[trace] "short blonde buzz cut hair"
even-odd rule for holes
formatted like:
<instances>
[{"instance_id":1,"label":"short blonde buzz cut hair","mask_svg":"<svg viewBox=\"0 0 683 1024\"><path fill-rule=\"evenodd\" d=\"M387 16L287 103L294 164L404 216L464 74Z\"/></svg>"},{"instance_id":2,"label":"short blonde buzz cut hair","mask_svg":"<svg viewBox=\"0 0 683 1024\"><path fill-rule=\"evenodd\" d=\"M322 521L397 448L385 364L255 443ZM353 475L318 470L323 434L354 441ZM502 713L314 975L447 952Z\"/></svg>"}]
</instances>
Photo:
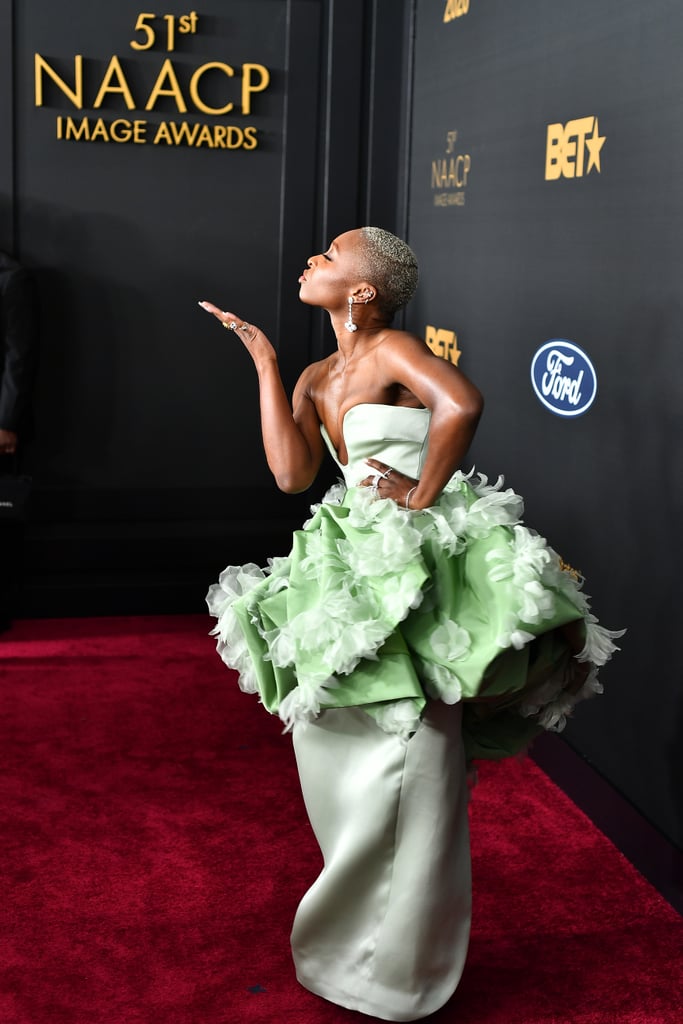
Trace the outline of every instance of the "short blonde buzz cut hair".
<instances>
[{"instance_id":1,"label":"short blonde buzz cut hair","mask_svg":"<svg viewBox=\"0 0 683 1024\"><path fill-rule=\"evenodd\" d=\"M408 303L416 290L418 279L418 265L416 256L410 247L402 240L387 230L371 226L360 227L361 243L361 251L359 255L359 268L362 276L377 289L379 306L391 317Z\"/></svg>"}]
</instances>

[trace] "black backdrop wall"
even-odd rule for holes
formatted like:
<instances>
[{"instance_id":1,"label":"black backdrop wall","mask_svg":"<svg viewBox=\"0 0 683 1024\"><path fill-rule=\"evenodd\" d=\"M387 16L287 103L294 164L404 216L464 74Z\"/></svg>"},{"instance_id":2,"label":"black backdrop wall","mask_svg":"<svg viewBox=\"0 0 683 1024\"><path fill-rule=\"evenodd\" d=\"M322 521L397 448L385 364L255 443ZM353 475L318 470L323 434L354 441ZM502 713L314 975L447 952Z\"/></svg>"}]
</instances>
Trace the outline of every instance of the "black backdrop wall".
<instances>
[{"instance_id":1,"label":"black backdrop wall","mask_svg":"<svg viewBox=\"0 0 683 1024\"><path fill-rule=\"evenodd\" d=\"M683 194L678 183L683 169L683 71L680 60L683 8L673 0L554 4L538 0L453 3L447 22L442 1L417 0L409 237L420 258L423 281L409 321L420 332L428 325L457 333L462 366L483 390L488 404L471 459L491 477L504 472L507 483L526 496L527 520L548 536L567 561L587 573L596 613L608 626L629 628L621 654L602 673L606 695L568 726L566 737L668 834L683 843L682 689L676 646L683 624L678 594L682 563L678 534L683 495L680 445L683 387L678 371L683 290ZM558 416L538 399L529 376L534 354L552 339L569 340L589 357L598 377L595 401L581 416ZM581 386L588 399L587 366ZM564 373L577 376L579 360Z\"/></svg>"},{"instance_id":2,"label":"black backdrop wall","mask_svg":"<svg viewBox=\"0 0 683 1024\"><path fill-rule=\"evenodd\" d=\"M261 450L255 377L248 356L196 304L207 297L261 324L277 343L287 382L330 343L323 322L297 303L297 279L308 255L326 246L331 235L368 219L386 223L395 216L400 178L397 170L404 116L401 93L404 30L402 5L380 0L208 0L198 13L172 2L154 17L127 0L115 5L0 0L0 114L4 140L0 162L0 248L13 252L38 276L43 306L42 360L36 401L37 435L25 462L35 478L23 612L28 615L202 608L206 584L227 560L262 559L283 546L311 497L283 499L274 488Z\"/></svg>"},{"instance_id":3,"label":"black backdrop wall","mask_svg":"<svg viewBox=\"0 0 683 1024\"><path fill-rule=\"evenodd\" d=\"M681 383L674 370L681 301L681 200L683 75L676 48L683 32L683 11L674 0L577 0L571 6L528 0L208 0L196 14L173 0L151 21L130 1L96 7L81 0L0 0L0 245L35 270L42 296L43 331L36 437L25 459L36 484L28 541L24 615L49 615L201 609L205 585L227 561L261 560L284 546L312 495L284 499L271 483L261 450L253 372L247 356L195 304L208 297L262 324L278 341L286 380L330 345L324 322L297 304L295 283L306 256L351 224L376 223L407 233L421 260L422 282L407 323L462 366L487 395L487 409L471 459L488 475L503 474L527 498L527 515L590 580L596 611L606 624L629 627L622 655L602 673L608 694L568 728L569 741L670 838L682 843L681 696L674 642L681 625L675 585L682 561L675 534L682 495L677 433L681 421ZM529 379L533 356L554 338L579 346L597 372L597 395L584 415L559 417L540 402ZM144 121L144 142L61 140L68 117L111 136L114 120ZM36 106L36 53L65 83L42 71L43 104ZM174 144L174 133L194 124L202 145ZM68 96L78 92L76 54L84 57L82 110ZM243 85L263 85L263 73L244 64L267 67L270 82L244 103Z\"/></svg>"}]
</instances>

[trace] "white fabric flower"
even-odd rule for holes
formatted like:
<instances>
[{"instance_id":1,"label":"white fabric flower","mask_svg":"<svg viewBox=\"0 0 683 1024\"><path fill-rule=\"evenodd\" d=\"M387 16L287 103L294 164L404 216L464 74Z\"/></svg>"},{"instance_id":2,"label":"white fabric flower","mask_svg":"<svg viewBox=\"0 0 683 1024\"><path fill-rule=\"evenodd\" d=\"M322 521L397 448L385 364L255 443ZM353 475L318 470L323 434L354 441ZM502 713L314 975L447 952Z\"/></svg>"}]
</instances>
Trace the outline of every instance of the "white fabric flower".
<instances>
[{"instance_id":1,"label":"white fabric flower","mask_svg":"<svg viewBox=\"0 0 683 1024\"><path fill-rule=\"evenodd\" d=\"M458 703L462 697L462 686L457 674L445 666L429 662L424 662L421 668L421 673L423 677L426 691L431 698L441 700L445 703L451 705Z\"/></svg>"},{"instance_id":2,"label":"white fabric flower","mask_svg":"<svg viewBox=\"0 0 683 1024\"><path fill-rule=\"evenodd\" d=\"M577 703L603 692L603 688L597 677L597 669L593 668L577 693L571 694L564 689L571 677L566 675L559 675L545 682L527 695L518 710L523 717L536 717L539 725L549 731L559 732L563 730L569 717Z\"/></svg>"},{"instance_id":3,"label":"white fabric flower","mask_svg":"<svg viewBox=\"0 0 683 1024\"><path fill-rule=\"evenodd\" d=\"M431 533L439 546L451 555L456 555L462 552L467 546L466 528L467 524L467 510L464 497L456 494L457 501L448 507L447 511L443 511L438 507L431 508L426 510L431 520Z\"/></svg>"},{"instance_id":4,"label":"white fabric flower","mask_svg":"<svg viewBox=\"0 0 683 1024\"><path fill-rule=\"evenodd\" d=\"M469 651L471 644L471 638L469 632L450 619L437 625L428 637L433 654L438 658L447 662L453 662L465 656Z\"/></svg>"},{"instance_id":5,"label":"white fabric flower","mask_svg":"<svg viewBox=\"0 0 683 1024\"><path fill-rule=\"evenodd\" d=\"M534 635L519 628L520 624L518 619L511 613L506 618L503 624L503 627L496 641L499 646L504 649L511 647L517 650L521 650L527 643L534 639Z\"/></svg>"},{"instance_id":6,"label":"white fabric flower","mask_svg":"<svg viewBox=\"0 0 683 1024\"><path fill-rule=\"evenodd\" d=\"M551 559L545 539L519 524L513 527L513 538L509 544L495 549L487 554L487 561L494 563L488 574L492 582L498 582L509 579L517 586L521 586L535 578L540 578Z\"/></svg>"},{"instance_id":7,"label":"white fabric flower","mask_svg":"<svg viewBox=\"0 0 683 1024\"><path fill-rule=\"evenodd\" d=\"M265 572L272 577L289 577L290 571L292 564L292 559L285 555L276 555L272 558L268 558L268 565Z\"/></svg>"},{"instance_id":8,"label":"white fabric flower","mask_svg":"<svg viewBox=\"0 0 683 1024\"><path fill-rule=\"evenodd\" d=\"M386 704L373 710L373 717L381 729L385 732L396 735L403 740L408 740L417 729L420 722L420 715L414 701L409 699L400 699Z\"/></svg>"},{"instance_id":9,"label":"white fabric flower","mask_svg":"<svg viewBox=\"0 0 683 1024\"><path fill-rule=\"evenodd\" d=\"M517 591L520 600L519 611L519 617L523 622L536 625L542 621L553 617L556 603L553 593L545 588L538 580L527 583Z\"/></svg>"},{"instance_id":10,"label":"white fabric flower","mask_svg":"<svg viewBox=\"0 0 683 1024\"><path fill-rule=\"evenodd\" d=\"M321 530L316 532L311 532L306 544L307 555L300 560L298 567L301 574L305 579L315 580L319 578L323 553L325 546Z\"/></svg>"},{"instance_id":11,"label":"white fabric flower","mask_svg":"<svg viewBox=\"0 0 683 1024\"><path fill-rule=\"evenodd\" d=\"M381 601L383 619L392 623L400 622L407 616L408 612L417 608L422 604L423 596L422 586L412 582L406 582L405 577L398 575L387 578L382 582Z\"/></svg>"},{"instance_id":12,"label":"white fabric flower","mask_svg":"<svg viewBox=\"0 0 683 1024\"><path fill-rule=\"evenodd\" d=\"M358 541L344 543L344 556L353 574L359 577L381 577L400 573L403 567L414 561L420 554L420 538L413 536L412 531L404 533L388 529L384 531L374 531Z\"/></svg>"},{"instance_id":13,"label":"white fabric flower","mask_svg":"<svg viewBox=\"0 0 683 1024\"><path fill-rule=\"evenodd\" d=\"M348 504L349 510L348 523L355 528L362 528L370 525L377 516L383 503L374 499L370 487L357 487L350 490Z\"/></svg>"},{"instance_id":14,"label":"white fabric flower","mask_svg":"<svg viewBox=\"0 0 683 1024\"><path fill-rule=\"evenodd\" d=\"M302 529L306 530L310 530L320 509L326 504L330 505L339 506L343 503L347 488L343 480L340 479L327 490L321 501L310 506L311 517L304 522Z\"/></svg>"},{"instance_id":15,"label":"white fabric flower","mask_svg":"<svg viewBox=\"0 0 683 1024\"><path fill-rule=\"evenodd\" d=\"M576 656L578 661L589 662L600 667L610 660L615 651L620 650L612 641L625 635L626 630L609 630L599 624L597 618L589 613L584 620L586 627L586 642L582 651Z\"/></svg>"},{"instance_id":16,"label":"white fabric flower","mask_svg":"<svg viewBox=\"0 0 683 1024\"><path fill-rule=\"evenodd\" d=\"M523 510L523 501L511 488L501 493L495 488L491 488L488 492L473 503L468 512L467 519L467 531L470 536L478 538L487 536L494 527L504 525L512 526L519 523Z\"/></svg>"}]
</instances>

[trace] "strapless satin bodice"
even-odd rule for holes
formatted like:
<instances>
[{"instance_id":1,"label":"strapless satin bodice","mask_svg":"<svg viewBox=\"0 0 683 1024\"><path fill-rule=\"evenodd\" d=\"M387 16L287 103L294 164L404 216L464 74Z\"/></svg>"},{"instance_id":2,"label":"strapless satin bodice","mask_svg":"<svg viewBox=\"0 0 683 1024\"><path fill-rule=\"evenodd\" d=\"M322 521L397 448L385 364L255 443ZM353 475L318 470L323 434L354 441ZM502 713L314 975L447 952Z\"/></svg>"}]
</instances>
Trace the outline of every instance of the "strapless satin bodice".
<instances>
[{"instance_id":1,"label":"strapless satin bodice","mask_svg":"<svg viewBox=\"0 0 683 1024\"><path fill-rule=\"evenodd\" d=\"M428 409L420 409L365 403L351 407L344 416L342 428L348 456L348 464L342 464L326 429L321 424L321 433L331 454L343 472L347 487L355 486L369 474L366 459L373 457L415 480L420 478L427 451L427 441L431 414Z\"/></svg>"}]
</instances>

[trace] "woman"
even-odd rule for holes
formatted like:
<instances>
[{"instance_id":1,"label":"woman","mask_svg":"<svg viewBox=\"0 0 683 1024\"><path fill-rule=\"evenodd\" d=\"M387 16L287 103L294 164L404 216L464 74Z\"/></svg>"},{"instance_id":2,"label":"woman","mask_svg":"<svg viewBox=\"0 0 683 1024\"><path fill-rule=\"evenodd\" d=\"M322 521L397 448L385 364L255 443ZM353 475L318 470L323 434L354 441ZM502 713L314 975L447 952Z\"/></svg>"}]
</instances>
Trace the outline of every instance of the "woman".
<instances>
[{"instance_id":1,"label":"woman","mask_svg":"<svg viewBox=\"0 0 683 1024\"><path fill-rule=\"evenodd\" d=\"M576 700L599 690L595 669L614 652L613 634L598 626L576 579L544 540L520 525L521 501L515 493L458 471L482 412L482 397L460 370L434 355L418 337L390 327L394 313L409 301L417 284L417 259L405 243L382 229L367 227L343 233L321 254L311 257L299 280L301 301L328 310L338 350L303 371L289 406L271 343L257 327L207 302L199 303L244 342L258 370L263 440L268 463L280 489L294 494L311 486L328 448L344 476L294 538L292 552L263 571L254 565L227 568L207 597L222 658L240 672L240 683L292 728L304 799L324 860L324 870L299 905L291 936L298 979L308 988L333 1002L390 1021L418 1020L442 1006L457 987L466 955L470 920L470 874L467 816L466 759L503 756L523 749L541 728L560 728Z\"/></svg>"}]
</instances>

